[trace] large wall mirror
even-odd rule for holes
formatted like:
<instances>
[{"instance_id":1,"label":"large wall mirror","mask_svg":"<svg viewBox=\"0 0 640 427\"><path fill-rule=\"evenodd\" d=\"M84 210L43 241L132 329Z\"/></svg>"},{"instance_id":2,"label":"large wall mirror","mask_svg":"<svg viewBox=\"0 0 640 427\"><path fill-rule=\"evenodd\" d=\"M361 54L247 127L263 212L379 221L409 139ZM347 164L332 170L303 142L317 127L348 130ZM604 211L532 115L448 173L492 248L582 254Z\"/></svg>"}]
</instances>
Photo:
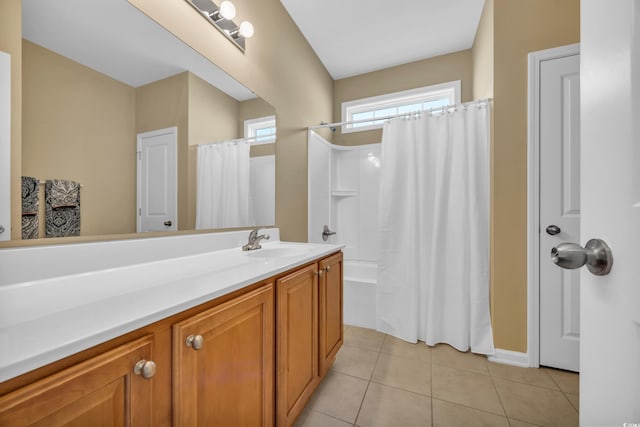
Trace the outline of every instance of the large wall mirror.
<instances>
[{"instance_id":1,"label":"large wall mirror","mask_svg":"<svg viewBox=\"0 0 640 427\"><path fill-rule=\"evenodd\" d=\"M61 0L55 1L23 0L23 76L22 175L36 179L40 212L23 215L26 221L37 218L30 231L32 239L46 236L45 185L46 180L64 180L80 183L80 236L134 233L140 231L166 231L266 225L275 224L275 112L273 107L123 0ZM241 213L220 212L221 205L242 197ZM201 182L215 183L212 188L205 188ZM178 200L174 209L170 205L172 199ZM249 141L237 140L252 135Z\"/></svg>"}]
</instances>

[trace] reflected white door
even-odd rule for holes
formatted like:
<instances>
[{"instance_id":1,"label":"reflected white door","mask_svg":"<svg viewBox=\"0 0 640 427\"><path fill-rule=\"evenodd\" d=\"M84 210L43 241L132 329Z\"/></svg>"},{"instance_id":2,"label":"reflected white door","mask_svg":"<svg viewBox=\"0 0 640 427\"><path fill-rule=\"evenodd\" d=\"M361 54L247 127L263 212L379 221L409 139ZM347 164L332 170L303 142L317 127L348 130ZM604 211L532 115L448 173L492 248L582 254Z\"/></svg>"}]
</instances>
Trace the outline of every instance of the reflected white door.
<instances>
[{"instance_id":1,"label":"reflected white door","mask_svg":"<svg viewBox=\"0 0 640 427\"><path fill-rule=\"evenodd\" d=\"M581 312L580 425L585 427L635 425L640 423L640 110L640 48L638 41L640 6L637 0L581 0L581 237L580 242L583 246L590 238L602 238L612 249L614 261L610 275L595 276L581 268Z\"/></svg>"},{"instance_id":2,"label":"reflected white door","mask_svg":"<svg viewBox=\"0 0 640 427\"><path fill-rule=\"evenodd\" d=\"M540 262L540 312L539 316L540 332L540 365L575 371L579 371L580 285L580 270L563 270L549 262L551 248L564 241L579 242L580 230L580 83L578 46L574 45L545 51L551 58L539 62L539 78L540 104L539 121L540 169L539 173L540 191L539 213L540 217Z\"/></svg>"},{"instance_id":3,"label":"reflected white door","mask_svg":"<svg viewBox=\"0 0 640 427\"><path fill-rule=\"evenodd\" d=\"M11 236L11 176L10 172L11 168L11 87L10 64L10 55L0 51L0 241L10 240Z\"/></svg>"},{"instance_id":4,"label":"reflected white door","mask_svg":"<svg viewBox=\"0 0 640 427\"><path fill-rule=\"evenodd\" d=\"M138 157L137 178L137 199L138 215L137 232L162 231L177 231L177 127L164 129L137 134L137 153Z\"/></svg>"}]
</instances>

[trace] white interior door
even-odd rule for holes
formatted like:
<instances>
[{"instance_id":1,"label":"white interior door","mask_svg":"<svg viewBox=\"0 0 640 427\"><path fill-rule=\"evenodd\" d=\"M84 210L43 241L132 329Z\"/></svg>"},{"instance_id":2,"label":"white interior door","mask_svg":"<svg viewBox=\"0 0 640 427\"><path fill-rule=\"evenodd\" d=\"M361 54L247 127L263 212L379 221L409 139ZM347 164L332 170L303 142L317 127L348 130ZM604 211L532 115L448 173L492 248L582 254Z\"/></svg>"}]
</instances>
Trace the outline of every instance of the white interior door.
<instances>
[{"instance_id":1,"label":"white interior door","mask_svg":"<svg viewBox=\"0 0 640 427\"><path fill-rule=\"evenodd\" d=\"M177 231L177 127L164 129L138 134L137 139L138 166L137 171L137 199L138 215L137 232L162 231Z\"/></svg>"},{"instance_id":2,"label":"white interior door","mask_svg":"<svg viewBox=\"0 0 640 427\"><path fill-rule=\"evenodd\" d=\"M11 92L10 55L0 51L0 241L10 240L11 236L11 176L10 172L11 168Z\"/></svg>"},{"instance_id":3,"label":"white interior door","mask_svg":"<svg viewBox=\"0 0 640 427\"><path fill-rule=\"evenodd\" d=\"M594 276L583 268L581 272L581 325L580 426L615 426L640 424L640 135L640 47L638 43L640 8L636 0L603 1L599 0L581 0L581 167L581 244L592 238L604 239L612 249L614 261L610 275Z\"/></svg>"},{"instance_id":4,"label":"white interior door","mask_svg":"<svg viewBox=\"0 0 640 427\"><path fill-rule=\"evenodd\" d=\"M539 226L540 240L539 250L540 306L539 320L540 328L540 365L579 372L580 302L580 270L563 270L548 261L551 248L564 241L579 242L580 230L580 83L578 46L574 46L546 52L557 52L564 56L551 55L551 59L543 60L539 62L539 126L540 164L539 179L540 183Z\"/></svg>"}]
</instances>

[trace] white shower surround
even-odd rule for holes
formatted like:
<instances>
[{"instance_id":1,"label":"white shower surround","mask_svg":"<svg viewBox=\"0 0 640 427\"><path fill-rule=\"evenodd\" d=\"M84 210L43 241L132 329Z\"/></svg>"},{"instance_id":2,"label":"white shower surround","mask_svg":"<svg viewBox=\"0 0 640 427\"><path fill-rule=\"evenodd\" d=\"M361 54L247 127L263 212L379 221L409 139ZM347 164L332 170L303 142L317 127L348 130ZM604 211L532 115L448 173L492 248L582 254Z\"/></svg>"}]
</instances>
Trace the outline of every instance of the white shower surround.
<instances>
[{"instance_id":1,"label":"white shower surround","mask_svg":"<svg viewBox=\"0 0 640 427\"><path fill-rule=\"evenodd\" d=\"M344 324L375 329L376 309L375 305L378 244L377 224L380 156L380 143L356 146L339 146L330 143L315 132L309 131L309 220L308 241L314 243L324 243L321 237L322 226L326 224L336 235L330 237L326 243L344 244Z\"/></svg>"}]
</instances>

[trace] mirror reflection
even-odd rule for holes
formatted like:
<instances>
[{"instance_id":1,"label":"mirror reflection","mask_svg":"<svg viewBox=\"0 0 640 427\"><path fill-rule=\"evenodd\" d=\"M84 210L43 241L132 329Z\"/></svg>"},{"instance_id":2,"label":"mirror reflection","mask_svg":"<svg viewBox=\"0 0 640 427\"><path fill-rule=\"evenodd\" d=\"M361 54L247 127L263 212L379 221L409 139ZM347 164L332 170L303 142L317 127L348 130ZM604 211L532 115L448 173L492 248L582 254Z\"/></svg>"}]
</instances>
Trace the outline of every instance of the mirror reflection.
<instances>
[{"instance_id":1,"label":"mirror reflection","mask_svg":"<svg viewBox=\"0 0 640 427\"><path fill-rule=\"evenodd\" d=\"M67 0L55 1L23 0L23 110L22 175L32 178L23 189L23 238L116 234L150 231L171 231L275 224L275 111L271 106L165 30L125 1L99 0ZM64 210L79 214L79 227L71 213L65 217Z\"/></svg>"}]
</instances>

